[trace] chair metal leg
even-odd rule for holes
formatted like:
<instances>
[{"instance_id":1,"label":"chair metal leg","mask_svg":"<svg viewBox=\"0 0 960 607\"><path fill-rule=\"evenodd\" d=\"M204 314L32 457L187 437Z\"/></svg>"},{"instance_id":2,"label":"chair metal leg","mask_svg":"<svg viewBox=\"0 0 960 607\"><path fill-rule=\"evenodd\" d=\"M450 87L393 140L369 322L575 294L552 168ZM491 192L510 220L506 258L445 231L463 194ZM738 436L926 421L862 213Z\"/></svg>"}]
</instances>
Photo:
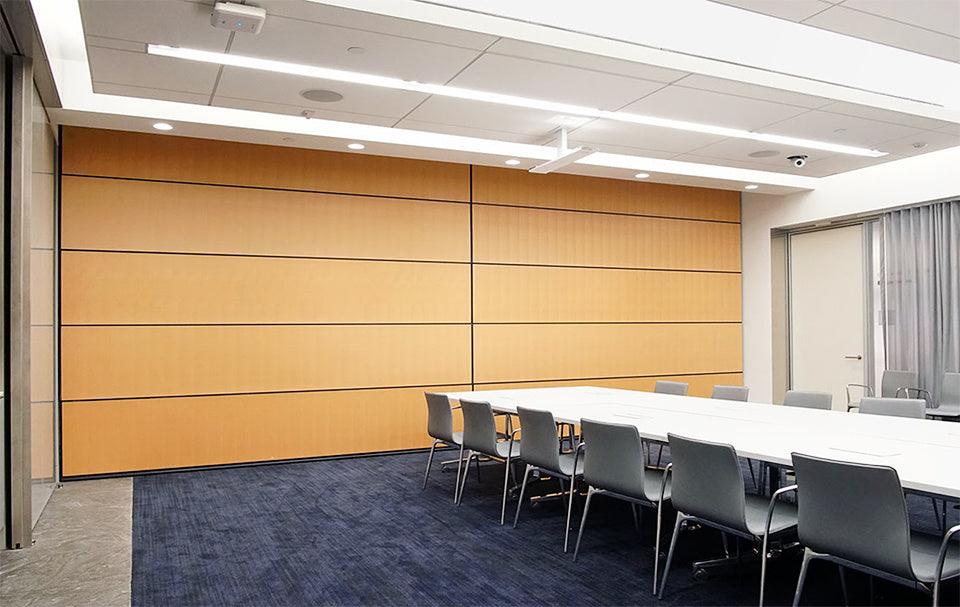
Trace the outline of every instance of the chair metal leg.
<instances>
[{"instance_id":1,"label":"chair metal leg","mask_svg":"<svg viewBox=\"0 0 960 607\"><path fill-rule=\"evenodd\" d=\"M568 505L563 552L566 554L568 551L568 547L573 504L576 493L575 488L576 477L574 473L570 478L569 496Z\"/></svg>"},{"instance_id":2,"label":"chair metal leg","mask_svg":"<svg viewBox=\"0 0 960 607\"><path fill-rule=\"evenodd\" d=\"M658 445L658 452L657 461L655 467L656 468L660 468L661 459L662 455L663 445Z\"/></svg>"},{"instance_id":3,"label":"chair metal leg","mask_svg":"<svg viewBox=\"0 0 960 607\"><path fill-rule=\"evenodd\" d=\"M640 532L640 525L637 510L637 504L630 501L630 505L634 523L635 531Z\"/></svg>"},{"instance_id":4,"label":"chair metal leg","mask_svg":"<svg viewBox=\"0 0 960 607\"><path fill-rule=\"evenodd\" d=\"M423 482L422 489L423 491L426 487L431 468L433 458L438 441L434 440L431 447L429 454L424 477Z\"/></svg>"},{"instance_id":5,"label":"chair metal leg","mask_svg":"<svg viewBox=\"0 0 960 607\"><path fill-rule=\"evenodd\" d=\"M585 502L578 534L576 542L573 560L576 562L580 545L588 514L591 499L596 490L592 487L588 487L588 491Z\"/></svg>"},{"instance_id":6,"label":"chair metal leg","mask_svg":"<svg viewBox=\"0 0 960 607\"><path fill-rule=\"evenodd\" d=\"M462 472L463 461L464 447L461 443L459 453L459 457L457 461L457 472L456 479L454 487L454 501L455 505L458 501L459 495L460 480Z\"/></svg>"},{"instance_id":7,"label":"chair metal leg","mask_svg":"<svg viewBox=\"0 0 960 607\"><path fill-rule=\"evenodd\" d=\"M678 511L674 530L670 545L664 570L663 577L658 595L658 599L662 599L666 583L667 583L669 572L671 566L677 540L681 529L688 518Z\"/></svg>"},{"instance_id":8,"label":"chair metal leg","mask_svg":"<svg viewBox=\"0 0 960 607\"><path fill-rule=\"evenodd\" d=\"M505 462L504 478L500 524L503 525L505 520L505 513L508 489L508 483L510 476L511 458L511 454L508 452Z\"/></svg>"},{"instance_id":9,"label":"chair metal leg","mask_svg":"<svg viewBox=\"0 0 960 607\"><path fill-rule=\"evenodd\" d=\"M758 494L759 494L761 490L755 474L754 475L753 462L751 459L747 459L748 466L753 484Z\"/></svg>"},{"instance_id":10,"label":"chair metal leg","mask_svg":"<svg viewBox=\"0 0 960 607\"><path fill-rule=\"evenodd\" d=\"M941 518L941 511L939 506L935 497L930 497L935 517L939 531L943 533L945 530L946 513L944 508L943 518ZM944 502L945 505L945 499Z\"/></svg>"},{"instance_id":11,"label":"chair metal leg","mask_svg":"<svg viewBox=\"0 0 960 607\"><path fill-rule=\"evenodd\" d=\"M463 495L467 478L468 477L471 459L472 459L477 455L471 450L469 450L463 472L459 492L459 496L456 503L457 503L458 507L462 502Z\"/></svg>"},{"instance_id":12,"label":"chair metal leg","mask_svg":"<svg viewBox=\"0 0 960 607\"><path fill-rule=\"evenodd\" d=\"M809 548L805 548L799 577L792 604L792 607L798 607L802 593L803 588L808 571L810 561L813 560L813 553Z\"/></svg>"},{"instance_id":13,"label":"chair metal leg","mask_svg":"<svg viewBox=\"0 0 960 607\"><path fill-rule=\"evenodd\" d=\"M516 528L521 508L524 500L524 496L530 471L531 471L532 467L531 465L527 464L525 470L524 476L521 485L521 489L518 503L513 524L513 528Z\"/></svg>"},{"instance_id":14,"label":"chair metal leg","mask_svg":"<svg viewBox=\"0 0 960 607\"><path fill-rule=\"evenodd\" d=\"M849 607L848 590L846 580L845 570L842 565L838 564L837 566L839 575L844 607Z\"/></svg>"},{"instance_id":15,"label":"chair metal leg","mask_svg":"<svg viewBox=\"0 0 960 607\"><path fill-rule=\"evenodd\" d=\"M731 557L729 547L728 537L725 532L721 532L722 545L725 558L729 559Z\"/></svg>"}]
</instances>

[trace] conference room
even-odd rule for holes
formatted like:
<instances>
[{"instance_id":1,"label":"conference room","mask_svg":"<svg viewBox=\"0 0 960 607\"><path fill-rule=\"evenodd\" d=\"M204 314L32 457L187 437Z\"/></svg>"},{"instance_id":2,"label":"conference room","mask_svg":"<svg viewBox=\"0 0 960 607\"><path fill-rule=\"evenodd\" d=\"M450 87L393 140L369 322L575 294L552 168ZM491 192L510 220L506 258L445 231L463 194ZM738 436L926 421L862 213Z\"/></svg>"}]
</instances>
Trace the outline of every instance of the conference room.
<instances>
[{"instance_id":1,"label":"conference room","mask_svg":"<svg viewBox=\"0 0 960 607\"><path fill-rule=\"evenodd\" d=\"M960 582L960 3L956 0L528 0L0 0L3 139L3 436L0 605L18 606L794 605L959 605Z\"/></svg>"}]
</instances>

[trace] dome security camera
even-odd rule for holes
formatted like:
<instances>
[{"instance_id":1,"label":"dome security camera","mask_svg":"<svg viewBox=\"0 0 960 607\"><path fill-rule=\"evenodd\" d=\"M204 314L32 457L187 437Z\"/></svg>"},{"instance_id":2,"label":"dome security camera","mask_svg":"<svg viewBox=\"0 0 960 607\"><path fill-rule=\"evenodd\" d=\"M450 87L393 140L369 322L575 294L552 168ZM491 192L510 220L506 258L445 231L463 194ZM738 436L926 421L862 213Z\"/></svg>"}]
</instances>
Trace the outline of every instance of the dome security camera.
<instances>
[{"instance_id":1,"label":"dome security camera","mask_svg":"<svg viewBox=\"0 0 960 607\"><path fill-rule=\"evenodd\" d=\"M792 163L795 168L801 168L805 166L808 155L794 155L787 157L787 160Z\"/></svg>"}]
</instances>

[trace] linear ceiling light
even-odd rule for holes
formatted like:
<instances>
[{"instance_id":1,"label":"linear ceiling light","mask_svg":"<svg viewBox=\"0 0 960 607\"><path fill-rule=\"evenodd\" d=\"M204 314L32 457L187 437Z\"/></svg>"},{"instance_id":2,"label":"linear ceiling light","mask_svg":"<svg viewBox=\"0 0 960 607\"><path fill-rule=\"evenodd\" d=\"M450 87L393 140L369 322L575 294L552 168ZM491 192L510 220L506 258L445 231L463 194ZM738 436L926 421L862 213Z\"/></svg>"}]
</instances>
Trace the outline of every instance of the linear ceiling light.
<instances>
[{"instance_id":1,"label":"linear ceiling light","mask_svg":"<svg viewBox=\"0 0 960 607\"><path fill-rule=\"evenodd\" d=\"M764 133L624 112L616 112L583 106L443 85L431 84L376 75L238 55L161 45L149 44L146 49L149 54L257 70L290 74L320 79L417 92L429 95L434 95L541 110L555 113L611 120L620 122L710 134L726 137L761 141L867 157L882 157L888 153L872 149Z\"/></svg>"}]
</instances>

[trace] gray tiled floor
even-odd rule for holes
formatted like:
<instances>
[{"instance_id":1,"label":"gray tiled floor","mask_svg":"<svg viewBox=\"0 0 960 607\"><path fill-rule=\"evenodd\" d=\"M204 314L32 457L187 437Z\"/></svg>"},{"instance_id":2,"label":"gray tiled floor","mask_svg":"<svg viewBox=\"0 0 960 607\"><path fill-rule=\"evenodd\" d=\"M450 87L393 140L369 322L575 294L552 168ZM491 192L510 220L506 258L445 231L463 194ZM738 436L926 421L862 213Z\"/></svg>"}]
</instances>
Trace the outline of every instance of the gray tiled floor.
<instances>
[{"instance_id":1,"label":"gray tiled floor","mask_svg":"<svg viewBox=\"0 0 960 607\"><path fill-rule=\"evenodd\" d=\"M106 606L130 606L131 568L132 480L128 478L67 483L53 494L34 530L34 546L24 550L0 551L0 605L7 607L40 605L63 606L91 605Z\"/></svg>"}]
</instances>

